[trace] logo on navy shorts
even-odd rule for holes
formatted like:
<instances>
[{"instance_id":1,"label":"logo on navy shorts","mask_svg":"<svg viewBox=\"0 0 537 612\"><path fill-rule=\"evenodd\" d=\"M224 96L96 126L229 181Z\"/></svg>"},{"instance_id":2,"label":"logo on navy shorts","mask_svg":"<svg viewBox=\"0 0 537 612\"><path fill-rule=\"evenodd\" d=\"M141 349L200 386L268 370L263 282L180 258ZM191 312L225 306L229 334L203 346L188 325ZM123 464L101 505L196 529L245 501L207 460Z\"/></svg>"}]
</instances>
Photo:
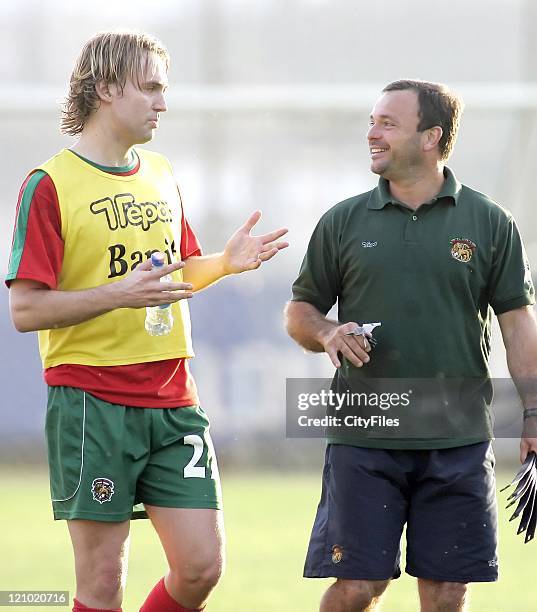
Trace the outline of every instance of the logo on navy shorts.
<instances>
[{"instance_id":1,"label":"logo on navy shorts","mask_svg":"<svg viewBox=\"0 0 537 612\"><path fill-rule=\"evenodd\" d=\"M337 545L332 546L332 561L335 565L341 562L343 558L343 548Z\"/></svg>"},{"instance_id":2,"label":"logo on navy shorts","mask_svg":"<svg viewBox=\"0 0 537 612\"><path fill-rule=\"evenodd\" d=\"M95 478L92 483L91 491L93 495L93 499L101 504L105 503L110 501L114 493L114 482L106 478Z\"/></svg>"}]
</instances>

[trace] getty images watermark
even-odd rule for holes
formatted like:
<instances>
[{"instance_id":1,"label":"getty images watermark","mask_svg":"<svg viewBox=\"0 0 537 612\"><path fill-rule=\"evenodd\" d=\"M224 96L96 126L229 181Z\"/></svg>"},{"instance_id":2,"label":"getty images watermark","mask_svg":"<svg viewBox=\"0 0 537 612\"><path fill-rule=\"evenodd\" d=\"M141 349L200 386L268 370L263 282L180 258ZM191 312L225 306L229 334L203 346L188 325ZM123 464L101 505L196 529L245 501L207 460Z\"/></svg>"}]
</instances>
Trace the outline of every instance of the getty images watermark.
<instances>
[{"instance_id":1,"label":"getty images watermark","mask_svg":"<svg viewBox=\"0 0 537 612\"><path fill-rule=\"evenodd\" d=\"M337 378L335 380L292 378L286 380L286 432L288 438L313 438L320 437L354 439L459 439L469 443L495 437L519 437L521 430L522 410L519 398L511 379L458 378L416 379L357 379L352 381L352 385ZM492 406L493 388L495 400ZM527 381L533 386L536 381Z\"/></svg>"},{"instance_id":2,"label":"getty images watermark","mask_svg":"<svg viewBox=\"0 0 537 612\"><path fill-rule=\"evenodd\" d=\"M338 392L331 389L322 389L317 392L304 392L298 393L297 402L297 409L305 413L298 415L297 423L299 427L355 427L367 429L371 427L398 427L401 420L397 417L391 418L383 414L375 414L371 411L376 409L387 411L395 407L409 407L412 389L402 393L351 392L351 391ZM334 414L324 414L324 416L311 416L313 408L315 413L318 408L333 410ZM362 415L356 411L361 408L367 410L367 415ZM350 414L348 409L352 409Z\"/></svg>"}]
</instances>

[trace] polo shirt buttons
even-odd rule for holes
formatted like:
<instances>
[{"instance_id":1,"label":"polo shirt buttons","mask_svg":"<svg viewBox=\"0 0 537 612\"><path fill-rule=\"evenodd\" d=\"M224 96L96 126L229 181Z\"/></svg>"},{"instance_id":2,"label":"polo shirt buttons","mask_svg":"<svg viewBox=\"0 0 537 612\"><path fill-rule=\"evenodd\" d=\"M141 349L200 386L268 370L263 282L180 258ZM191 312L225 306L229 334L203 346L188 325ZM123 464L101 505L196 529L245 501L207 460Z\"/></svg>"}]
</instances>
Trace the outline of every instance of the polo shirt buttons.
<instances>
[{"instance_id":1,"label":"polo shirt buttons","mask_svg":"<svg viewBox=\"0 0 537 612\"><path fill-rule=\"evenodd\" d=\"M412 218L413 221L417 221L418 219L417 215L413 215Z\"/></svg>"}]
</instances>

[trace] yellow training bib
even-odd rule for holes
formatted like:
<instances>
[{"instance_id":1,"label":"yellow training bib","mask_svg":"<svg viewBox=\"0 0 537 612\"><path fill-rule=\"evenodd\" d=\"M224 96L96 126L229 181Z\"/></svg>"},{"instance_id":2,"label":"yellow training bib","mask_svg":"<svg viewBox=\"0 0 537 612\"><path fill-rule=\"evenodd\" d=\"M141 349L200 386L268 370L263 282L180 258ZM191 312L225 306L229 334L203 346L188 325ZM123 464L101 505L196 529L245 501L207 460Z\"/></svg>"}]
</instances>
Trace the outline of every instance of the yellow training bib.
<instances>
[{"instance_id":1,"label":"yellow training bib","mask_svg":"<svg viewBox=\"0 0 537 612\"><path fill-rule=\"evenodd\" d=\"M64 149L39 168L50 176L56 188L60 210L64 255L58 290L74 291L96 287L121 280L155 251L167 253L168 263L180 260L181 224L181 204L178 189L169 163L164 156L145 150L137 150L140 160L139 170L133 175L114 175L101 170L80 158L71 151ZM45 368L63 364L80 364L96 366L122 365L193 356L190 320L187 299L172 304L174 323L171 335L155 337L148 335L144 327L146 309L120 308L75 326L39 332L40 353ZM182 272L173 273L173 281L182 282Z\"/></svg>"}]
</instances>

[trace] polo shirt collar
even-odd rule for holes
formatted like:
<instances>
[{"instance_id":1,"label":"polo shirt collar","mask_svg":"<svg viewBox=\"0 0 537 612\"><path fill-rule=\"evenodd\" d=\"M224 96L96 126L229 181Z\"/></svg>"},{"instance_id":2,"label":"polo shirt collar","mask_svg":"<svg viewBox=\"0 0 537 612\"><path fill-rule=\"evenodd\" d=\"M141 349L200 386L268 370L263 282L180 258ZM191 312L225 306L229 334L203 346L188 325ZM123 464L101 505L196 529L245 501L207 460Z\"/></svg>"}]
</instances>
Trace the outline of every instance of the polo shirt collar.
<instances>
[{"instance_id":1,"label":"polo shirt collar","mask_svg":"<svg viewBox=\"0 0 537 612\"><path fill-rule=\"evenodd\" d=\"M389 181L380 176L378 186L374 189L367 206L371 209L379 210L383 208L388 204L400 204L391 194L389 188ZM443 169L445 180L443 187L437 195L430 203L434 203L442 198L449 198L455 206L458 202L462 186L451 170L447 166Z\"/></svg>"}]
</instances>

